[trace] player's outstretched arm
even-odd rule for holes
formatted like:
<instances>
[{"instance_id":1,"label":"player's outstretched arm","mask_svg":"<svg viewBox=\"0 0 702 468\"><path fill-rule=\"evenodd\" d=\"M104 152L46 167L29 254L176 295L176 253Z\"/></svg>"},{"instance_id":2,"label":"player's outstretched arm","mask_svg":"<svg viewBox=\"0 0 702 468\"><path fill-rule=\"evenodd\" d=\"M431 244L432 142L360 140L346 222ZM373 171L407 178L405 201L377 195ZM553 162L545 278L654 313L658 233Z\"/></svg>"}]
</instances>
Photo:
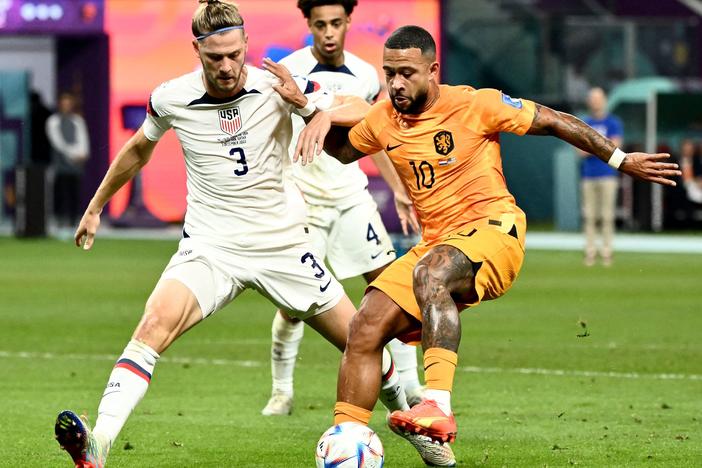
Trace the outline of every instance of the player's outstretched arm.
<instances>
[{"instance_id":1,"label":"player's outstretched arm","mask_svg":"<svg viewBox=\"0 0 702 468\"><path fill-rule=\"evenodd\" d=\"M614 143L574 116L537 104L535 116L530 129L527 133L533 135L551 135L567 142L579 149L596 156L603 161L618 168L622 172L637 179L665 185L675 186L677 184L670 178L682 175L677 164L663 161L671 156L666 153L649 154L636 152L626 154L622 153L614 154L618 149Z\"/></svg>"},{"instance_id":2,"label":"player's outstretched arm","mask_svg":"<svg viewBox=\"0 0 702 468\"><path fill-rule=\"evenodd\" d=\"M361 121L368 112L371 106L363 99L357 96L347 95L336 95L331 107L325 110L329 112L332 125L347 127L352 127Z\"/></svg>"},{"instance_id":3,"label":"player's outstretched arm","mask_svg":"<svg viewBox=\"0 0 702 468\"><path fill-rule=\"evenodd\" d=\"M349 127L333 125L331 112L320 111L308 122L300 134L293 156L293 162L299 161L304 165L313 161L315 157L319 156L323 150L341 162L347 164L357 160L366 155L358 150L350 143L348 136L350 129Z\"/></svg>"},{"instance_id":4,"label":"player's outstretched arm","mask_svg":"<svg viewBox=\"0 0 702 468\"><path fill-rule=\"evenodd\" d=\"M94 241L94 237L100 223L100 215L105 205L119 189L136 175L139 171L150 159L156 144L145 137L141 127L121 149L111 164L106 174L84 213L74 236L75 243L78 248L82 245L85 250L90 250Z\"/></svg>"}]
</instances>

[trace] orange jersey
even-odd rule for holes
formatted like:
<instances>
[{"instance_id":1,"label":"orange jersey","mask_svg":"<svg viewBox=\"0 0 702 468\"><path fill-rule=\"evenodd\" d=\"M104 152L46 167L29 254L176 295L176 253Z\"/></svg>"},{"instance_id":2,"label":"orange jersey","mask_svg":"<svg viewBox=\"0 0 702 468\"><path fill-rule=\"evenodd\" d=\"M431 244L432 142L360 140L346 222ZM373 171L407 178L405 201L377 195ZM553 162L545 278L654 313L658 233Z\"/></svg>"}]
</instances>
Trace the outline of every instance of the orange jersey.
<instances>
[{"instance_id":1,"label":"orange jersey","mask_svg":"<svg viewBox=\"0 0 702 468\"><path fill-rule=\"evenodd\" d=\"M499 132L509 132L524 135L531 126L535 113L535 105L532 101L513 99L495 89L475 89L468 86L441 85L439 98L429 110L419 115L404 115L396 112L388 100L375 103L363 121L352 128L349 136L353 147L368 155L383 150L387 153L410 195L423 228L423 240L429 243L470 223L490 218L499 220L502 214L512 214L520 218L524 216L506 186L500 154Z\"/></svg>"}]
</instances>

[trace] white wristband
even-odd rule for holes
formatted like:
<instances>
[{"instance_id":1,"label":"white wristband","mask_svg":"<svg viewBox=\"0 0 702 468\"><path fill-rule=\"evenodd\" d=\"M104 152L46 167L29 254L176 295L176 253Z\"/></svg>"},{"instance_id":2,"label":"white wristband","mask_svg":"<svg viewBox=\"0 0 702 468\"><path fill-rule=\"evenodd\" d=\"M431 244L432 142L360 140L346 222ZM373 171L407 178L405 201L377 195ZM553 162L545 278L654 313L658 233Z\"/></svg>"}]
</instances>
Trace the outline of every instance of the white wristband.
<instances>
[{"instance_id":1,"label":"white wristband","mask_svg":"<svg viewBox=\"0 0 702 468\"><path fill-rule=\"evenodd\" d=\"M308 98L307 103L304 107L296 109L297 113L302 117L307 117L313 114L316 110L316 106L312 101L312 100Z\"/></svg>"},{"instance_id":2,"label":"white wristband","mask_svg":"<svg viewBox=\"0 0 702 468\"><path fill-rule=\"evenodd\" d=\"M616 169L619 169L627 154L618 148L616 148L610 157L607 163L612 167Z\"/></svg>"}]
</instances>

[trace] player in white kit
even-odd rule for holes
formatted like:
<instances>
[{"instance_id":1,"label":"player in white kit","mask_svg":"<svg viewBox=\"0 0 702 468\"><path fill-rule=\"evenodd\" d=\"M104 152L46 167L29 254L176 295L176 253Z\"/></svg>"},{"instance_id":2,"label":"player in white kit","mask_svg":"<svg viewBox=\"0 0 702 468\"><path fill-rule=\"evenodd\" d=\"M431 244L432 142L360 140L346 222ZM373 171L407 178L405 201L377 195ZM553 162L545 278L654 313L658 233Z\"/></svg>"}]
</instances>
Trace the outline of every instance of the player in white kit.
<instances>
[{"instance_id":1,"label":"player in white kit","mask_svg":"<svg viewBox=\"0 0 702 468\"><path fill-rule=\"evenodd\" d=\"M91 249L102 209L112 196L148 162L159 139L169 129L174 129L184 151L187 174L187 206L182 239L146 304L144 315L114 368L100 402L96 424L93 430L72 411L63 411L54 425L57 440L69 453L77 467L103 467L109 449L134 408L146 393L158 357L183 333L233 300L243 289L254 288L287 313L305 321L339 349L344 349L349 323L355 309L338 282L325 267L310 240L306 226L303 201L293 185L284 183L285 166L291 163L287 153L292 131L290 112L311 116L318 106L325 107L343 102L346 116L355 113L354 98L335 98L307 79L293 79L283 66L265 60L266 71L244 64L248 39L236 6L216 0L202 0L193 17L194 46L204 68L162 84L151 94L145 123L118 153L82 218L75 235L76 245ZM396 382L387 388L383 400L387 406L408 408L396 375ZM368 104L357 99L365 110Z\"/></svg>"},{"instance_id":2,"label":"player in white kit","mask_svg":"<svg viewBox=\"0 0 702 468\"><path fill-rule=\"evenodd\" d=\"M307 205L307 218L314 245L339 280L362 275L369 284L396 258L392 242L382 222L377 206L368 190L368 178L356 162L345 165L326 155L306 167L296 164L292 166L293 179L301 191ZM334 94L355 95L372 104L380 94L380 85L376 68L344 49L345 37L356 0L298 0L298 7L306 19L313 38L313 45L296 51L279 61L294 75L303 76L320 84L322 89ZM262 411L263 415L290 415L293 404L293 372L304 330L302 321L288 317L283 311L278 311L272 325L272 348L271 352L272 396ZM411 405L420 401L422 388L417 375L416 348L394 339L390 344L395 365ZM395 194L395 203L405 231L408 224L417 231L418 227L411 203L387 156L382 152L372 156L380 172ZM293 116L293 139L290 150L294 150L298 135L306 123L301 117ZM394 369L382 369L386 373Z\"/></svg>"}]
</instances>

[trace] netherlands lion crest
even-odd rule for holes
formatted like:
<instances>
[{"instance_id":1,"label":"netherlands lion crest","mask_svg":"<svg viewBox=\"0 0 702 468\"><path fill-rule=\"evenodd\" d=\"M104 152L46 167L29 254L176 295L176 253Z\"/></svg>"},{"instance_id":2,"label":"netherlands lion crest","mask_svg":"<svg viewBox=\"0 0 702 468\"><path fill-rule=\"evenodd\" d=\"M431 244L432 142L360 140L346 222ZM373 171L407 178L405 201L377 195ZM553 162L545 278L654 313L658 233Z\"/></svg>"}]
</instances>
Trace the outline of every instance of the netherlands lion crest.
<instances>
[{"instance_id":1,"label":"netherlands lion crest","mask_svg":"<svg viewBox=\"0 0 702 468\"><path fill-rule=\"evenodd\" d=\"M442 155L447 155L454 149L454 145L452 135L449 131L443 130L434 135L434 143L436 152Z\"/></svg>"}]
</instances>

